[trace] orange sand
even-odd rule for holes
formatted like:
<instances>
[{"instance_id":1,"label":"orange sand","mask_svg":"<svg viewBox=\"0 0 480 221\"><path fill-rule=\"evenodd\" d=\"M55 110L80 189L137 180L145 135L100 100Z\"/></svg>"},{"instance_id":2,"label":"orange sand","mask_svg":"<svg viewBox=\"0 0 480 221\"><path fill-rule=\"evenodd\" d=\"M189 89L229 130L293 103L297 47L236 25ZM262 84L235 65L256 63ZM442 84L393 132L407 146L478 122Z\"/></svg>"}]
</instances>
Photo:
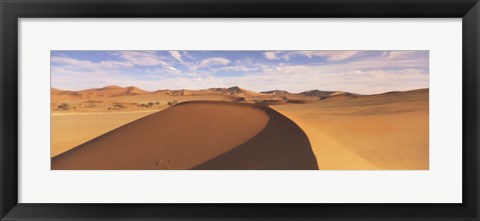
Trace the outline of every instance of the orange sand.
<instances>
[{"instance_id":1,"label":"orange sand","mask_svg":"<svg viewBox=\"0 0 480 221\"><path fill-rule=\"evenodd\" d=\"M429 170L429 108L428 89L384 94L347 99L332 99L306 104L292 104L271 106L276 110L293 120L305 131L311 142L320 168L330 170L344 169L349 170L390 169Z\"/></svg>"}]
</instances>

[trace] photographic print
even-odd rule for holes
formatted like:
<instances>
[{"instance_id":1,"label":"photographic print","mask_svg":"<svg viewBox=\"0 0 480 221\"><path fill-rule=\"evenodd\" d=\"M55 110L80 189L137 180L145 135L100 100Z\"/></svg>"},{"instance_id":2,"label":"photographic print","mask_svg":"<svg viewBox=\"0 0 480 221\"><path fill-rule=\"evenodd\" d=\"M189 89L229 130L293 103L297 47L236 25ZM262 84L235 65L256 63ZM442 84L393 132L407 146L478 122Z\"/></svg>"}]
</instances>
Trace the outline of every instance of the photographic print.
<instances>
[{"instance_id":1,"label":"photographic print","mask_svg":"<svg viewBox=\"0 0 480 221\"><path fill-rule=\"evenodd\" d=\"M242 51L236 50L214 51L164 51L77 51L60 50L51 52L51 170L429 170L429 51L346 51L316 50Z\"/></svg>"}]
</instances>

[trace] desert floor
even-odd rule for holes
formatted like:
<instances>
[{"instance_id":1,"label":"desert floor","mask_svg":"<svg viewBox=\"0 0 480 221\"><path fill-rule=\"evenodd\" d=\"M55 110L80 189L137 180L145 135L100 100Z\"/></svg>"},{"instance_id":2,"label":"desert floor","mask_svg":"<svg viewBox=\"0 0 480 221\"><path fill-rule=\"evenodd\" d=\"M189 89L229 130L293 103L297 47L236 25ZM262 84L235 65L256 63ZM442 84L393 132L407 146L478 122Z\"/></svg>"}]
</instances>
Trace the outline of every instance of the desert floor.
<instances>
[{"instance_id":1,"label":"desert floor","mask_svg":"<svg viewBox=\"0 0 480 221\"><path fill-rule=\"evenodd\" d=\"M428 89L405 92L358 97L356 98L340 97L313 103L299 104L275 105L271 107L296 122L306 133L312 145L320 169L329 170L352 170L391 169L422 170L429 169L429 112Z\"/></svg>"},{"instance_id":2,"label":"desert floor","mask_svg":"<svg viewBox=\"0 0 480 221\"><path fill-rule=\"evenodd\" d=\"M59 113L51 115L51 157L52 157L71 149L97 137L121 126L156 112L157 111L148 111L121 112L103 113Z\"/></svg>"}]
</instances>

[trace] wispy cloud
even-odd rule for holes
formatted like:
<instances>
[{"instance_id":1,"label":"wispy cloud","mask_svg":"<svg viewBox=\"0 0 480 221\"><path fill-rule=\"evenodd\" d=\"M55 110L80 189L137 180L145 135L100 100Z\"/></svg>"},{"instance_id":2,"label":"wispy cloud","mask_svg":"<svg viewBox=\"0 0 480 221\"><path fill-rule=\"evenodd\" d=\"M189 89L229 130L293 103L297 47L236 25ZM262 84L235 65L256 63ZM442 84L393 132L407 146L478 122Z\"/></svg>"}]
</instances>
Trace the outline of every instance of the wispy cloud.
<instances>
[{"instance_id":1,"label":"wispy cloud","mask_svg":"<svg viewBox=\"0 0 480 221\"><path fill-rule=\"evenodd\" d=\"M106 61L94 62L65 57L60 57L54 56L56 57L51 57L51 62L54 64L67 65L72 68L85 69L111 69L124 68L128 68L133 66L133 64L129 62L113 61Z\"/></svg>"},{"instance_id":2,"label":"wispy cloud","mask_svg":"<svg viewBox=\"0 0 480 221\"><path fill-rule=\"evenodd\" d=\"M327 59L329 61L339 61L347 59L360 54L362 52L360 51L296 51L294 52L290 52L284 55L284 58L288 60L291 58L289 57L298 56L304 56L309 58L316 57L323 57Z\"/></svg>"},{"instance_id":3,"label":"wispy cloud","mask_svg":"<svg viewBox=\"0 0 480 221\"><path fill-rule=\"evenodd\" d=\"M416 51L391 51L389 52L388 53L388 58L393 60L402 59L407 59L418 58L418 52Z\"/></svg>"},{"instance_id":4,"label":"wispy cloud","mask_svg":"<svg viewBox=\"0 0 480 221\"><path fill-rule=\"evenodd\" d=\"M129 62L135 65L144 66L166 65L168 65L161 57L157 55L155 51L119 51L121 52L117 52L119 57L124 59Z\"/></svg>"},{"instance_id":5,"label":"wispy cloud","mask_svg":"<svg viewBox=\"0 0 480 221\"><path fill-rule=\"evenodd\" d=\"M231 61L225 58L219 57L213 57L209 58L206 59L202 60L201 60L198 66L200 68L202 68L214 66L223 66L228 64L232 62Z\"/></svg>"},{"instance_id":6,"label":"wispy cloud","mask_svg":"<svg viewBox=\"0 0 480 221\"><path fill-rule=\"evenodd\" d=\"M169 51L169 54L174 58L180 62L183 62L182 57L182 56L179 51Z\"/></svg>"},{"instance_id":7,"label":"wispy cloud","mask_svg":"<svg viewBox=\"0 0 480 221\"><path fill-rule=\"evenodd\" d=\"M265 57L269 60L277 60L282 58L278 56L278 54L282 53L277 51L273 52L269 51L270 52L265 52L263 53Z\"/></svg>"}]
</instances>

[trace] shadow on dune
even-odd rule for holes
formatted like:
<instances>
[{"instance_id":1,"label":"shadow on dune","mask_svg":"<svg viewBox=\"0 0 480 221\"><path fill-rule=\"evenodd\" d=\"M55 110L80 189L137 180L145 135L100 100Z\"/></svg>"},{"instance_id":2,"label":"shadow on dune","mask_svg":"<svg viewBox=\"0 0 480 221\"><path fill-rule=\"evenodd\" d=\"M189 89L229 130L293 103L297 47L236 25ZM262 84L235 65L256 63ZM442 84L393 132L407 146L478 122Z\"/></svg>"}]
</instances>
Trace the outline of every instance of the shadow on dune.
<instances>
[{"instance_id":1,"label":"shadow on dune","mask_svg":"<svg viewBox=\"0 0 480 221\"><path fill-rule=\"evenodd\" d=\"M318 165L309 141L305 133L294 122L283 115L268 107L264 106L260 106L267 114L270 118L269 122L261 132L245 143L224 154L199 165L193 168L195 170L319 170Z\"/></svg>"}]
</instances>

